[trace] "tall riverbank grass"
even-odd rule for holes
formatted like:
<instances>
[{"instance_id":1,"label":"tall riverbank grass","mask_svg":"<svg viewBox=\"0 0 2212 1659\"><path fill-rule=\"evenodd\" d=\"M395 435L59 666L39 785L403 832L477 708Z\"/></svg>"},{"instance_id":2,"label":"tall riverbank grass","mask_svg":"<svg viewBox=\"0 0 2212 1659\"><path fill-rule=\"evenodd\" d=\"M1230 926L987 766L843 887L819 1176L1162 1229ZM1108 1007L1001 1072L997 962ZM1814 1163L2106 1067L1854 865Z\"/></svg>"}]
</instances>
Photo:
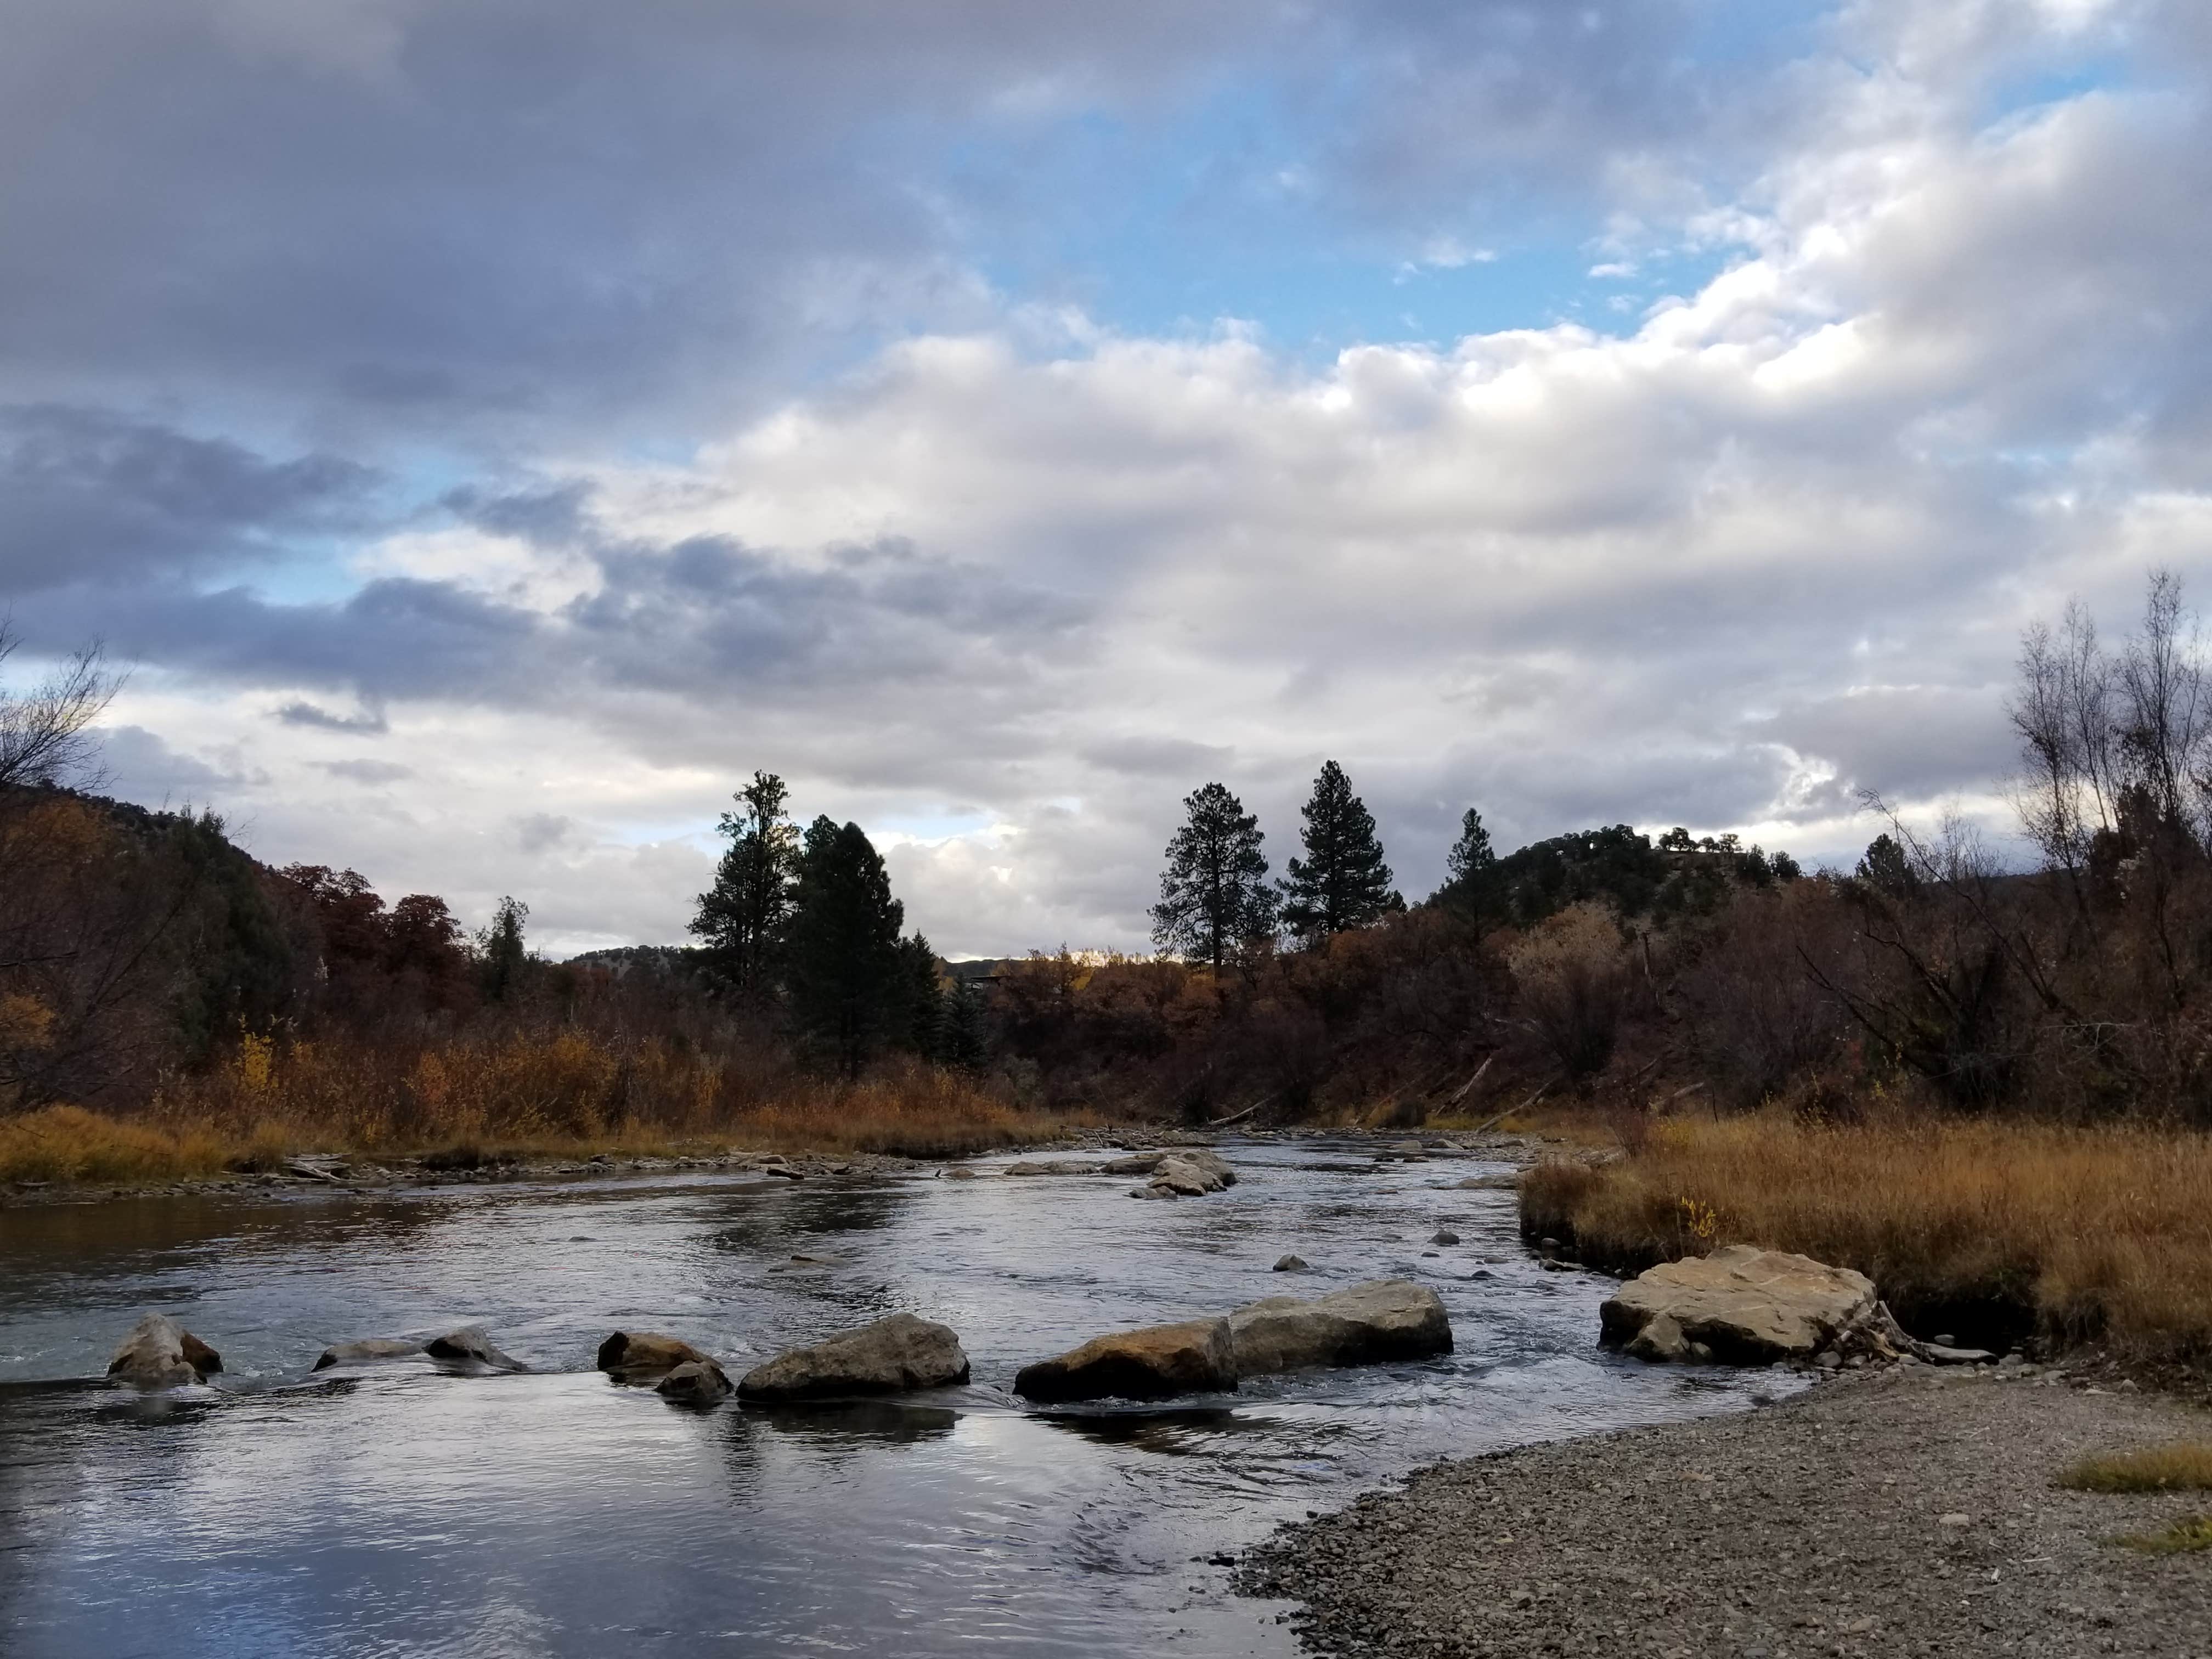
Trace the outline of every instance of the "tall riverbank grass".
<instances>
[{"instance_id":1,"label":"tall riverbank grass","mask_svg":"<svg viewBox=\"0 0 2212 1659\"><path fill-rule=\"evenodd\" d=\"M2013 1121L1917 1117L1827 1126L1770 1111L1731 1118L1665 1120L1639 1127L1617 1159L1599 1164L1558 1158L1532 1169L1522 1185L1522 1226L1529 1237L1557 1237L1593 1263L1634 1268L1739 1242L1796 1252L1868 1273L1903 1322L1917 1333L1999 1342L2034 1335L2057 1346L2099 1346L2128 1359L2199 1361L2212 1356L2212 1136L2135 1125L2078 1128Z\"/></svg>"},{"instance_id":2,"label":"tall riverbank grass","mask_svg":"<svg viewBox=\"0 0 2212 1659\"><path fill-rule=\"evenodd\" d=\"M131 1184L274 1167L291 1154L320 1151L388 1158L446 1154L465 1163L504 1155L559 1157L763 1150L955 1157L1048 1141L1093 1120L1026 1109L963 1074L915 1061L898 1062L852 1080L816 1076L771 1060L751 1065L653 1039L624 1044L572 1030L400 1049L360 1044L279 1044L249 1037L232 1060L205 1073L167 1079L145 1112L125 1119L62 1104L0 1121L0 1181Z\"/></svg>"}]
</instances>

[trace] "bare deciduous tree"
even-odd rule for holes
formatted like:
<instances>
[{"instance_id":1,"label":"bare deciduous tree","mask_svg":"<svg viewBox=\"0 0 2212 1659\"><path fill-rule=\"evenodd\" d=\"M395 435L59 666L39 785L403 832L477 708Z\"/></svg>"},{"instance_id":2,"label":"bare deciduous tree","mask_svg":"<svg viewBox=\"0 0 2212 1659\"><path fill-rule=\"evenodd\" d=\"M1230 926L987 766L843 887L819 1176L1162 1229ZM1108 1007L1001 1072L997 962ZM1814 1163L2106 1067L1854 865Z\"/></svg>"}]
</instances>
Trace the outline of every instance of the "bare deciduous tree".
<instances>
[{"instance_id":1,"label":"bare deciduous tree","mask_svg":"<svg viewBox=\"0 0 2212 1659\"><path fill-rule=\"evenodd\" d=\"M79 649L43 682L27 690L11 693L0 689L0 790L82 777L90 769L94 751L89 729L120 688L120 678L107 670L102 647L97 641ZM20 647L20 637L4 620L0 620L0 665Z\"/></svg>"}]
</instances>

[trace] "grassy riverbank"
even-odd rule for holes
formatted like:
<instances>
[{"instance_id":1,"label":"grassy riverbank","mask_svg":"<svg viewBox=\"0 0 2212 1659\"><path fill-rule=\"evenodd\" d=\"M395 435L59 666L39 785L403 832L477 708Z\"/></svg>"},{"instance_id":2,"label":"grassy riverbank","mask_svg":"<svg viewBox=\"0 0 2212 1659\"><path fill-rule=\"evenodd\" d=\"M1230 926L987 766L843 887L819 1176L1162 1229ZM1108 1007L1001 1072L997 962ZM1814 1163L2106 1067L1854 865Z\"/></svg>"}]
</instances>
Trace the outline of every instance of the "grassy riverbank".
<instances>
[{"instance_id":1,"label":"grassy riverbank","mask_svg":"<svg viewBox=\"0 0 2212 1659\"><path fill-rule=\"evenodd\" d=\"M1044 1143L1093 1123L1090 1117L1021 1110L951 1073L918 1066L850 1083L797 1079L741 1107L720 1110L710 1099L692 1113L625 1114L617 1109L586 1110L526 1067L493 1063L489 1076L467 1073L449 1053L442 1060L441 1088L410 1091L397 1110L374 1110L376 1096L348 1097L348 1109L330 1109L341 1095L324 1086L291 1087L279 1072L205 1082L167 1094L149 1113L127 1119L60 1105L0 1121L0 1182L149 1183L276 1168L289 1155L315 1151L392 1158L431 1156L459 1161L716 1154L737 1151L896 1154L918 1158L949 1158Z\"/></svg>"},{"instance_id":2,"label":"grassy riverbank","mask_svg":"<svg viewBox=\"0 0 2212 1659\"><path fill-rule=\"evenodd\" d=\"M1536 1166L1523 1181L1522 1224L1531 1237L1556 1237L1591 1263L1633 1268L1738 1242L1794 1251L1868 1273L1909 1328L1995 1341L2034 1336L2059 1347L2094 1345L2134 1361L2201 1361L2212 1354L2212 1136L2128 1125L2080 1129L2016 1121L1916 1117L1826 1127L1769 1112L1731 1118L1665 1120L1632 1131L1620 1157L1596 1166L1564 1158Z\"/></svg>"}]
</instances>

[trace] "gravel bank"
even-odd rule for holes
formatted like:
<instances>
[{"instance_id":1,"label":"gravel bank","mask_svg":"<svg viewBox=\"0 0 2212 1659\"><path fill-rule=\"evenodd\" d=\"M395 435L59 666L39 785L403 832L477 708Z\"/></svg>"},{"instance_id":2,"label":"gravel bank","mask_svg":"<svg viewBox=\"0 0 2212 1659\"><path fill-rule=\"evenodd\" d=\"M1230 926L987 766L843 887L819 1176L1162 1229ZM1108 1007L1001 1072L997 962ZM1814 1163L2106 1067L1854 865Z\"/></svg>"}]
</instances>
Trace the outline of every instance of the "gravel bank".
<instances>
[{"instance_id":1,"label":"gravel bank","mask_svg":"<svg viewBox=\"0 0 2212 1659\"><path fill-rule=\"evenodd\" d=\"M1785 1403L1745 1415L1542 1445L1423 1471L1401 1492L1369 1495L1343 1512L1285 1529L1239 1568L1239 1589L1304 1602L1294 1620L1314 1653L1795 1659L1834 1655L2205 1656L2212 1651L2212 1552L2154 1558L2112 1541L2212 1509L2212 1493L2114 1496L2056 1490L2052 1477L2078 1455L2212 1434L2203 1410L2166 1396L2087 1391L2055 1377L1909 1368L1837 1378Z\"/></svg>"}]
</instances>

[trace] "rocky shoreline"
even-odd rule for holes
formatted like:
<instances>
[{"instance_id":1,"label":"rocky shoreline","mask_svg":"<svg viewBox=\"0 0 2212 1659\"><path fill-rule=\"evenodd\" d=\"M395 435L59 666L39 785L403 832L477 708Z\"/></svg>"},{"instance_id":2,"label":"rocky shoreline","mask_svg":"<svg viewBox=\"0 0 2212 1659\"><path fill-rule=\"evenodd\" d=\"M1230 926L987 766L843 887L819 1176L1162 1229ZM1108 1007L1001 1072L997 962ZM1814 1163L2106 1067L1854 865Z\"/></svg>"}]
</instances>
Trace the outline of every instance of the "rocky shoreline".
<instances>
[{"instance_id":1,"label":"rocky shoreline","mask_svg":"<svg viewBox=\"0 0 2212 1659\"><path fill-rule=\"evenodd\" d=\"M612 1152L576 1158L428 1155L408 1157L307 1153L287 1158L276 1168L131 1185L65 1181L0 1182L0 1207L100 1203L147 1198L295 1194L343 1191L363 1194L394 1189L559 1181L585 1182L674 1173L757 1174L763 1178L791 1180L855 1176L921 1178L975 1167L969 1162L871 1152L787 1154L748 1150L660 1157ZM1425 1161L1438 1158L1473 1158L1522 1164L1534 1158L1538 1142L1532 1137L1493 1133L1455 1137L1404 1131L1341 1127L1231 1132L1257 1141L1310 1139L1373 1142L1376 1158ZM1075 1132L1054 1141L1002 1149L1007 1168L977 1171L985 1175L1064 1172L1034 1161L1054 1153L1108 1154L1213 1146L1221 1137L1212 1133L1164 1125L1139 1124Z\"/></svg>"},{"instance_id":2,"label":"rocky shoreline","mask_svg":"<svg viewBox=\"0 0 2212 1659\"><path fill-rule=\"evenodd\" d=\"M1309 1651L1322 1655L1648 1659L1803 1659L1838 1654L2201 1656L2212 1631L2212 1552L2154 1556L2118 1543L2212 1508L2205 1492L2114 1495L2058 1489L2053 1480L2075 1458L2207 1436L2205 1412L2175 1397L2098 1387L2092 1374L2010 1362L2001 1367L1931 1368L1912 1364L1838 1375L1787 1401L1753 1413L1528 1447L1423 1470L1401 1490L1366 1495L1342 1511L1285 1528L1238 1565L1237 1589L1301 1603L1292 1619Z\"/></svg>"}]
</instances>

